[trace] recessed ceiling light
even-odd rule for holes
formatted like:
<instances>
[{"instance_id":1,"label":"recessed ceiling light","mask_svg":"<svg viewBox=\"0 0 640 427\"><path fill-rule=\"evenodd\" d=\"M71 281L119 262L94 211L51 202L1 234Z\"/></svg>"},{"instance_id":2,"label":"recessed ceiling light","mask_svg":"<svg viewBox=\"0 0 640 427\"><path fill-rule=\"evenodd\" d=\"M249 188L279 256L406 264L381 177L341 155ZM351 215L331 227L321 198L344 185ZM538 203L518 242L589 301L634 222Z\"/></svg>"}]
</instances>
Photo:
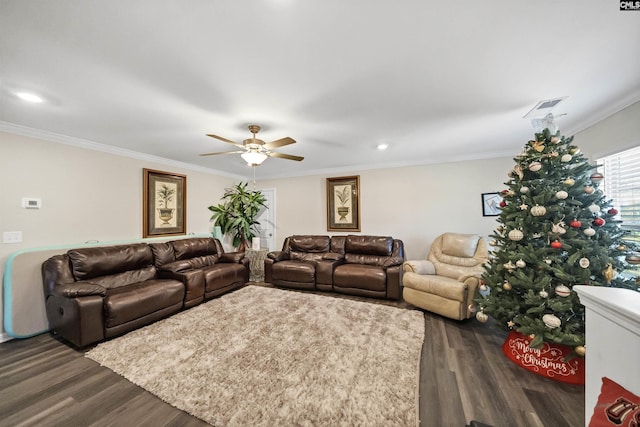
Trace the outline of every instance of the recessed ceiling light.
<instances>
[{"instance_id":1,"label":"recessed ceiling light","mask_svg":"<svg viewBox=\"0 0 640 427\"><path fill-rule=\"evenodd\" d=\"M44 99L39 96L32 93L24 92L17 92L16 95L17 96L21 99L28 102L35 103L40 103L44 102Z\"/></svg>"},{"instance_id":2,"label":"recessed ceiling light","mask_svg":"<svg viewBox=\"0 0 640 427\"><path fill-rule=\"evenodd\" d=\"M381 150L386 150L388 148L388 144L382 143L377 145L377 149L383 151Z\"/></svg>"}]
</instances>

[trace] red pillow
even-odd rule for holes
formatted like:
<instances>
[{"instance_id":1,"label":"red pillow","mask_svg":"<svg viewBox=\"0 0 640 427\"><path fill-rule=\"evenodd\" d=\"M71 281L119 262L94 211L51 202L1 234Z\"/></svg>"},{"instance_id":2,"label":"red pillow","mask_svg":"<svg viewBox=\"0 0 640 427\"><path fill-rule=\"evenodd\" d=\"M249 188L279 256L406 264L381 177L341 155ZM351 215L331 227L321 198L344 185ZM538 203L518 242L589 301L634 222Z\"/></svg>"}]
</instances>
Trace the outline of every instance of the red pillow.
<instances>
[{"instance_id":1,"label":"red pillow","mask_svg":"<svg viewBox=\"0 0 640 427\"><path fill-rule=\"evenodd\" d=\"M603 377L601 392L588 427L613 427L611 426L623 427L640 426L640 397L630 392L618 384L607 377Z\"/></svg>"}]
</instances>

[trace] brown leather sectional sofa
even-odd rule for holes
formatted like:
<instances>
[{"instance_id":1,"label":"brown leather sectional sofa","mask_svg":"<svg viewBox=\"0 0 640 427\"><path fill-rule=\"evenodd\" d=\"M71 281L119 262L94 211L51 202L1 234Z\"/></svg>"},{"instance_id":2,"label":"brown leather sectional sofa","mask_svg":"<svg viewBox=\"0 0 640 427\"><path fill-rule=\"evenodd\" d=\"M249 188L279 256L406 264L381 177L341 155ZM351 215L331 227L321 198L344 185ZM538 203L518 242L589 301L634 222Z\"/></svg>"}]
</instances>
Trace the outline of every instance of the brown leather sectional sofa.
<instances>
[{"instance_id":1,"label":"brown leather sectional sofa","mask_svg":"<svg viewBox=\"0 0 640 427\"><path fill-rule=\"evenodd\" d=\"M219 241L213 238L188 238L160 243L139 243L124 245L75 249L50 258L43 263L42 269L46 311L51 330L77 347L83 347L146 325L211 298L241 287L249 280L249 260L241 253L225 253Z\"/></svg>"},{"instance_id":2,"label":"brown leather sectional sofa","mask_svg":"<svg viewBox=\"0 0 640 427\"><path fill-rule=\"evenodd\" d=\"M339 236L295 235L285 238L282 250L269 253L265 261L265 282L281 287L308 290L332 291L346 294L389 299L400 299L402 294L402 265L404 261L403 241L384 236L369 236L357 235Z\"/></svg>"}]
</instances>

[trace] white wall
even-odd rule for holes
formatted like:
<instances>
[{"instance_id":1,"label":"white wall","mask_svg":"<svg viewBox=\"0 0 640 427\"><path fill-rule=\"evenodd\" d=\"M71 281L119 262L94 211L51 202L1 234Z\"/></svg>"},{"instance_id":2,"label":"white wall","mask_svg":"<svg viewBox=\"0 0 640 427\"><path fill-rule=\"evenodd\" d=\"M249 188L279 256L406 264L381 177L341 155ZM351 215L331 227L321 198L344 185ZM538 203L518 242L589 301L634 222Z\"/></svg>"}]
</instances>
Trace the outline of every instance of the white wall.
<instances>
[{"instance_id":1,"label":"white wall","mask_svg":"<svg viewBox=\"0 0 640 427\"><path fill-rule=\"evenodd\" d=\"M581 150L593 160L639 146L640 146L640 102L638 102L576 134L574 141L581 149Z\"/></svg>"},{"instance_id":2,"label":"white wall","mask_svg":"<svg viewBox=\"0 0 640 427\"><path fill-rule=\"evenodd\" d=\"M407 258L416 259L426 258L430 243L436 236L446 231L466 233L476 233L488 236L496 226L496 217L482 217L481 193L501 191L514 162L509 158L493 159L400 168L355 171L338 176L360 175L361 215L361 234L390 236L403 240ZM294 234L315 234L334 235L342 233L327 232L326 191L326 178L337 175L315 175L290 179L282 179L257 183L261 186L277 188L276 246L281 246L285 237Z\"/></svg>"},{"instance_id":3,"label":"white wall","mask_svg":"<svg viewBox=\"0 0 640 427\"><path fill-rule=\"evenodd\" d=\"M218 203L226 187L233 183L232 179L199 172L184 170L131 158L0 132L0 176L2 181L0 203L0 231L22 231L23 242L15 244L0 244L0 274L4 273L5 263L9 255L18 250L51 246L77 244L92 240L107 242L142 238L142 203L143 167L187 175L187 233L208 233L210 229L208 206ZM36 197L42 199L42 208L38 210L25 209L21 207L22 197ZM2 322L2 302L0 298L0 322Z\"/></svg>"}]
</instances>

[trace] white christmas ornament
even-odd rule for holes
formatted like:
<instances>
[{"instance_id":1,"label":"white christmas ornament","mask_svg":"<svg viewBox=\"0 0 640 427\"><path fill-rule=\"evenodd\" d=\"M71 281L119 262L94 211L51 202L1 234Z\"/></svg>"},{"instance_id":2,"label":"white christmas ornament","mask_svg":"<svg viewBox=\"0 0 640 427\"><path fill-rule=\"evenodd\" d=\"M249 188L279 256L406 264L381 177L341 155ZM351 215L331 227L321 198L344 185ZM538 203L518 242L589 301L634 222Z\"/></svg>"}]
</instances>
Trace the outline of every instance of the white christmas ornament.
<instances>
[{"instance_id":1,"label":"white christmas ornament","mask_svg":"<svg viewBox=\"0 0 640 427\"><path fill-rule=\"evenodd\" d=\"M542 164L540 162L534 161L536 162L532 162L529 166L529 170L533 172L537 172L538 171L542 168Z\"/></svg>"},{"instance_id":2,"label":"white christmas ornament","mask_svg":"<svg viewBox=\"0 0 640 427\"><path fill-rule=\"evenodd\" d=\"M595 188L591 186L585 186L584 189L585 193L588 194L592 194L595 190Z\"/></svg>"},{"instance_id":3,"label":"white christmas ornament","mask_svg":"<svg viewBox=\"0 0 640 427\"><path fill-rule=\"evenodd\" d=\"M552 232L555 233L560 234L564 234L566 233L566 229L564 227L566 226L564 222L561 221L561 222L552 225Z\"/></svg>"},{"instance_id":4,"label":"white christmas ornament","mask_svg":"<svg viewBox=\"0 0 640 427\"><path fill-rule=\"evenodd\" d=\"M594 214L598 214L600 211L600 207L594 204L591 204L588 208L589 211Z\"/></svg>"},{"instance_id":5,"label":"white christmas ornament","mask_svg":"<svg viewBox=\"0 0 640 427\"><path fill-rule=\"evenodd\" d=\"M588 268L590 264L590 262L588 258L584 257L580 259L579 262L580 267L584 268Z\"/></svg>"},{"instance_id":6,"label":"white christmas ornament","mask_svg":"<svg viewBox=\"0 0 640 427\"><path fill-rule=\"evenodd\" d=\"M512 229L514 230L509 231L508 236L510 240L514 241L518 241L522 240L524 236L522 232L523 231L521 231L517 229Z\"/></svg>"},{"instance_id":7,"label":"white christmas ornament","mask_svg":"<svg viewBox=\"0 0 640 427\"><path fill-rule=\"evenodd\" d=\"M479 322L484 323L486 323L488 320L488 316L482 311L480 311L476 313L476 318Z\"/></svg>"},{"instance_id":8,"label":"white christmas ornament","mask_svg":"<svg viewBox=\"0 0 640 427\"><path fill-rule=\"evenodd\" d=\"M546 263L549 265L551 265L552 261L551 259L547 258L545 258L544 261Z\"/></svg>"},{"instance_id":9,"label":"white christmas ornament","mask_svg":"<svg viewBox=\"0 0 640 427\"><path fill-rule=\"evenodd\" d=\"M572 160L572 156L569 154L565 154L561 157L560 161L565 163L570 162Z\"/></svg>"},{"instance_id":10,"label":"white christmas ornament","mask_svg":"<svg viewBox=\"0 0 640 427\"><path fill-rule=\"evenodd\" d=\"M568 197L568 193L566 191L562 190L557 192L556 191L555 197L560 200L566 199Z\"/></svg>"},{"instance_id":11,"label":"white christmas ornament","mask_svg":"<svg viewBox=\"0 0 640 427\"><path fill-rule=\"evenodd\" d=\"M509 261L508 263L503 264L503 265L508 271L512 271L515 270L515 265L511 262L513 261Z\"/></svg>"},{"instance_id":12,"label":"white christmas ornament","mask_svg":"<svg viewBox=\"0 0 640 427\"><path fill-rule=\"evenodd\" d=\"M596 232L593 228L589 227L585 229L584 228L583 232L586 236L590 237L595 235L596 233Z\"/></svg>"},{"instance_id":13,"label":"white christmas ornament","mask_svg":"<svg viewBox=\"0 0 640 427\"><path fill-rule=\"evenodd\" d=\"M543 290L539 292L539 296L542 298L547 298L548 296L548 292L544 290Z\"/></svg>"},{"instance_id":14,"label":"white christmas ornament","mask_svg":"<svg viewBox=\"0 0 640 427\"><path fill-rule=\"evenodd\" d=\"M548 328L553 329L560 327L561 323L561 321L559 318L552 314L544 314L542 318L543 321Z\"/></svg>"},{"instance_id":15,"label":"white christmas ornament","mask_svg":"<svg viewBox=\"0 0 640 427\"><path fill-rule=\"evenodd\" d=\"M468 305L468 311L472 313L474 313L476 311L476 307L472 304Z\"/></svg>"},{"instance_id":16,"label":"white christmas ornament","mask_svg":"<svg viewBox=\"0 0 640 427\"><path fill-rule=\"evenodd\" d=\"M555 287L555 294L561 297L567 297L571 294L571 290L566 286L561 284Z\"/></svg>"},{"instance_id":17,"label":"white christmas ornament","mask_svg":"<svg viewBox=\"0 0 640 427\"><path fill-rule=\"evenodd\" d=\"M521 259L520 259L516 262L516 266L519 268L524 268L526 265L525 261Z\"/></svg>"},{"instance_id":18,"label":"white christmas ornament","mask_svg":"<svg viewBox=\"0 0 640 427\"><path fill-rule=\"evenodd\" d=\"M524 194L528 193L529 189L529 187L525 186L524 186L520 188L520 192Z\"/></svg>"},{"instance_id":19,"label":"white christmas ornament","mask_svg":"<svg viewBox=\"0 0 640 427\"><path fill-rule=\"evenodd\" d=\"M546 209L544 206L536 205L535 206L531 208L531 213L532 215L537 217L544 216L546 213Z\"/></svg>"}]
</instances>

